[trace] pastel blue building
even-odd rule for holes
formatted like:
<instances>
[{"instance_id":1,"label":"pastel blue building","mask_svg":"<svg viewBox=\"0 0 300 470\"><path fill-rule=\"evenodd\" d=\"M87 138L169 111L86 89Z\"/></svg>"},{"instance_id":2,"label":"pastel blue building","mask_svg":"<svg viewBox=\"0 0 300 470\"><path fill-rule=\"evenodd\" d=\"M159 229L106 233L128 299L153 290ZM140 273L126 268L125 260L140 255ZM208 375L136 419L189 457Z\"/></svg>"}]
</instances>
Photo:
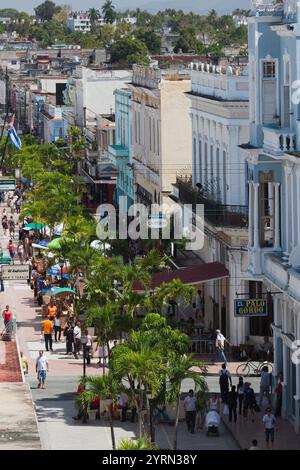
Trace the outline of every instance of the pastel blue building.
<instances>
[{"instance_id":1,"label":"pastel blue building","mask_svg":"<svg viewBox=\"0 0 300 470\"><path fill-rule=\"evenodd\" d=\"M275 5L270 1L252 1L252 10L249 19L249 102L250 142L242 146L247 155L249 191L249 272L252 276L248 291L250 297L268 299L268 317L251 319L259 336L273 336L274 354L274 384L279 372L283 372L283 398L282 409L283 415L291 421L296 431L300 432L300 220L300 44L300 4L295 0L286 0Z\"/></svg>"},{"instance_id":2,"label":"pastel blue building","mask_svg":"<svg viewBox=\"0 0 300 470\"><path fill-rule=\"evenodd\" d=\"M131 92L127 89L118 89L114 91L115 99L115 123L116 127L115 132L115 145L109 145L109 157L112 163L116 166L118 173L115 195L115 202L117 207L119 206L120 196L126 197L127 207L122 209L128 209L134 202L134 177L132 159L131 117Z\"/></svg>"}]
</instances>

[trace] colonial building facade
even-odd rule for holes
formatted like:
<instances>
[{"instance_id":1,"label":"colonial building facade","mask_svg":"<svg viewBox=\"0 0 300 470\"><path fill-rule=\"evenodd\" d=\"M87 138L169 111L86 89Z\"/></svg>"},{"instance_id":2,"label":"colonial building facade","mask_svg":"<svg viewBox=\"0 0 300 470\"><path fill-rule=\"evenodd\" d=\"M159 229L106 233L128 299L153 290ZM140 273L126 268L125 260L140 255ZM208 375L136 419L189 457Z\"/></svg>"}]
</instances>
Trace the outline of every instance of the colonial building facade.
<instances>
[{"instance_id":1,"label":"colonial building facade","mask_svg":"<svg viewBox=\"0 0 300 470\"><path fill-rule=\"evenodd\" d=\"M296 348L296 341L300 339L300 177L300 129L299 125L300 111L298 95L300 74L300 8L295 0L286 0L275 6L269 2L253 3L249 24L250 144L243 146L248 163L249 197L249 271L253 276L254 289L258 296L268 295L270 300L270 313L268 319L259 319L262 328L271 323L274 337L274 377L282 370L284 379L283 398L283 414L290 419L298 432L300 424L300 365L291 359Z\"/></svg>"}]
</instances>

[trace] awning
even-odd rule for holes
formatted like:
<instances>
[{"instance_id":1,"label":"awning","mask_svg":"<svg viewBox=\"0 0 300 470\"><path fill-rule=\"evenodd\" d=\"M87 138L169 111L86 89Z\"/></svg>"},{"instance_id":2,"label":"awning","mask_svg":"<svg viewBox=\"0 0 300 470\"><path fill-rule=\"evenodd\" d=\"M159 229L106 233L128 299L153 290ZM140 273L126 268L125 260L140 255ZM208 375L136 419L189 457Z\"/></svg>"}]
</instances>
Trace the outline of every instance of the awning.
<instances>
[{"instance_id":1,"label":"awning","mask_svg":"<svg viewBox=\"0 0 300 470\"><path fill-rule=\"evenodd\" d=\"M185 268L181 268L177 270L168 272L160 272L153 275L151 286L152 291L161 285L161 284L169 282L175 279L180 279L184 284L191 285L196 285L208 281L217 280L229 277L229 272L224 265L218 262L212 262ZM137 282L133 286L134 291L142 292L145 290L143 286Z\"/></svg>"}]
</instances>

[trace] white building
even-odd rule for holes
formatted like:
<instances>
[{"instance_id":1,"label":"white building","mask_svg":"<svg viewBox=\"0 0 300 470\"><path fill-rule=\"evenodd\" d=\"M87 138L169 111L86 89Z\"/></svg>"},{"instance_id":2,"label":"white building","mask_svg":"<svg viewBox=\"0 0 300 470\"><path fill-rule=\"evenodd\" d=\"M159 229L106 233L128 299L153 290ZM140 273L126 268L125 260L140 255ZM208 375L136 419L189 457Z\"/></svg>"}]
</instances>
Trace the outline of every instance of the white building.
<instances>
[{"instance_id":1,"label":"white building","mask_svg":"<svg viewBox=\"0 0 300 470\"><path fill-rule=\"evenodd\" d=\"M246 162L238 146L248 138L249 119L248 114L248 84L247 67L217 67L200 63L191 63L190 113L192 126L192 168L190 179L178 177L174 193L182 204L204 204L205 230L204 247L195 254L205 263L218 262L225 265L230 277L205 283L202 288L205 301L205 328L220 328L233 344L237 346L244 341L245 331L243 321L234 317L234 300L238 291L243 290L244 279L250 278L247 272L248 261L247 246L247 209Z\"/></svg>"},{"instance_id":2,"label":"white building","mask_svg":"<svg viewBox=\"0 0 300 470\"><path fill-rule=\"evenodd\" d=\"M96 116L101 115L107 116L113 114L115 107L114 90L118 88L124 88L131 80L132 75L130 71L120 70L109 71L105 70L98 71L83 67L80 67L74 75L74 78L68 81L68 94L72 105L74 109L74 114L76 125L83 127L87 121L96 120Z\"/></svg>"},{"instance_id":3,"label":"white building","mask_svg":"<svg viewBox=\"0 0 300 470\"><path fill-rule=\"evenodd\" d=\"M253 276L252 284L253 294L260 297L267 294L269 311L267 318L258 318L255 326L262 334L273 333L274 351L274 376L283 371L283 415L291 421L298 433L300 429L300 352L298 347L300 339L300 170L300 129L299 125L300 113L299 100L296 92L300 77L299 57L300 35L300 7L296 0L286 0L282 3L276 5L266 1L254 2L249 22L250 134L250 143L243 148L248 160L249 200L249 271Z\"/></svg>"},{"instance_id":4,"label":"white building","mask_svg":"<svg viewBox=\"0 0 300 470\"><path fill-rule=\"evenodd\" d=\"M190 89L190 75L189 70L162 70L139 66L134 66L132 83L130 87L132 94L132 131L133 161L135 170L136 200L148 206L154 203L162 203L162 196L169 194L172 190L172 185L176 180L176 172L185 172L187 167L191 169L191 123L189 119L189 100L186 94Z\"/></svg>"},{"instance_id":5,"label":"white building","mask_svg":"<svg viewBox=\"0 0 300 470\"><path fill-rule=\"evenodd\" d=\"M85 12L75 12L71 14L71 15L67 20L67 27L71 32L75 32L78 31L86 33L91 31L91 22L89 17L87 13Z\"/></svg>"}]
</instances>

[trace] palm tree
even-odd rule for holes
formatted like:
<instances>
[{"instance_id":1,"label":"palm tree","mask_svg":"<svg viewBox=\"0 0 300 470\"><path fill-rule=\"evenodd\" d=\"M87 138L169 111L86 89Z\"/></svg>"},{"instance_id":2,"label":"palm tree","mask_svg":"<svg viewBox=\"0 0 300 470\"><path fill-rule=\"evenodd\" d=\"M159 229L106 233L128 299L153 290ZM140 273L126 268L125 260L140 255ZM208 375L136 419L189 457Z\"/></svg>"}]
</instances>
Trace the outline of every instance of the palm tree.
<instances>
[{"instance_id":1,"label":"palm tree","mask_svg":"<svg viewBox=\"0 0 300 470\"><path fill-rule=\"evenodd\" d=\"M110 372L106 375L102 376L89 376L84 379L79 379L85 383L86 390L77 397L77 403L82 405L84 410L87 410L92 401L96 398L104 400L108 399L111 400L111 404L107 406L105 411L108 413L110 425L112 445L113 450L117 449L116 448L113 420L113 410L114 410L120 388L120 384L116 380L114 376ZM100 406L99 408L99 414L100 412Z\"/></svg>"},{"instance_id":2,"label":"palm tree","mask_svg":"<svg viewBox=\"0 0 300 470\"><path fill-rule=\"evenodd\" d=\"M126 343L118 346L113 352L111 362L111 369L113 374L117 377L119 382L123 379L128 381L131 397L134 403L138 413L139 427L139 437L145 434L145 426L143 412L143 404L145 396L145 392L150 391L152 396L156 396L160 390L161 386L161 376L165 376L166 368L161 355L158 351L148 346L147 338L142 331L132 331ZM135 383L140 386L136 389Z\"/></svg>"},{"instance_id":3,"label":"palm tree","mask_svg":"<svg viewBox=\"0 0 300 470\"><path fill-rule=\"evenodd\" d=\"M150 441L148 436L143 436L141 437L135 441L130 439L122 439L119 444L117 450L157 450L157 446L153 443Z\"/></svg>"},{"instance_id":4,"label":"palm tree","mask_svg":"<svg viewBox=\"0 0 300 470\"><path fill-rule=\"evenodd\" d=\"M186 379L190 379L194 381L196 388L197 388L204 392L207 390L206 380L202 374L205 373L206 369L204 365L192 359L192 355L178 354L174 352L170 354L168 367L169 393L168 393L170 401L176 402L176 406L175 425L173 443L173 450L177 450L178 423L179 419L180 398L182 381ZM191 369L195 367L201 368L202 375Z\"/></svg>"},{"instance_id":5,"label":"palm tree","mask_svg":"<svg viewBox=\"0 0 300 470\"><path fill-rule=\"evenodd\" d=\"M116 18L116 13L115 8L112 2L112 0L106 0L103 6L102 7L102 12L104 17L105 23L108 23L113 24Z\"/></svg>"},{"instance_id":6,"label":"palm tree","mask_svg":"<svg viewBox=\"0 0 300 470\"><path fill-rule=\"evenodd\" d=\"M100 11L94 8L90 8L88 12L88 15L91 22L92 30L95 30L95 26L97 22L101 16L100 13Z\"/></svg>"}]
</instances>

